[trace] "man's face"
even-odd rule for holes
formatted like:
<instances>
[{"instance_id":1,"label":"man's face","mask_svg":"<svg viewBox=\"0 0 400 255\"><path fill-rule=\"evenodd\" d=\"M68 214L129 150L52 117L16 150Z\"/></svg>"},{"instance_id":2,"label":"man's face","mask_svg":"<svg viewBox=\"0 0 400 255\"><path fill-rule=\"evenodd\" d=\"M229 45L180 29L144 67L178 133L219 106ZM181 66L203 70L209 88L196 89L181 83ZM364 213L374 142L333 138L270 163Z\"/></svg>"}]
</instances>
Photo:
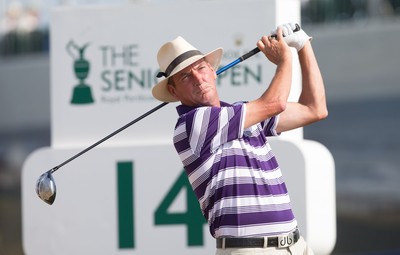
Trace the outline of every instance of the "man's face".
<instances>
[{"instance_id":1,"label":"man's face","mask_svg":"<svg viewBox=\"0 0 400 255\"><path fill-rule=\"evenodd\" d=\"M169 80L173 79L173 84L168 85L169 92L178 99L183 105L192 106L220 106L219 96L218 95L215 82L217 76L214 70L210 64L205 60L201 59L172 76Z\"/></svg>"}]
</instances>

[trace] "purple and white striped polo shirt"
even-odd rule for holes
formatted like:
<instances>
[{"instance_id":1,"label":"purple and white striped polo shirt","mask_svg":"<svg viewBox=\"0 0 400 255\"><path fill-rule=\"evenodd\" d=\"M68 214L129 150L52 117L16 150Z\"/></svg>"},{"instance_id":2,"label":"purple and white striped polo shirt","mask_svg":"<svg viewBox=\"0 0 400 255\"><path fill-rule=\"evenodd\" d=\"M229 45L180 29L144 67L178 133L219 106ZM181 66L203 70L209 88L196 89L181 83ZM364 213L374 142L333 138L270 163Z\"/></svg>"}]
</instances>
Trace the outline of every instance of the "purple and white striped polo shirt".
<instances>
[{"instance_id":1,"label":"purple and white striped polo shirt","mask_svg":"<svg viewBox=\"0 0 400 255\"><path fill-rule=\"evenodd\" d=\"M232 105L222 102L220 107L200 107L194 108L181 105L177 107L179 116L174 133L174 144L185 169L193 189L199 201L203 214L208 222L212 236L216 238L230 236L239 237L276 235L289 232L296 228L297 223L291 208L289 195L278 164L267 140L267 136L277 135L275 130L279 117L274 117L244 130L244 123L246 104L240 103Z\"/></svg>"}]
</instances>

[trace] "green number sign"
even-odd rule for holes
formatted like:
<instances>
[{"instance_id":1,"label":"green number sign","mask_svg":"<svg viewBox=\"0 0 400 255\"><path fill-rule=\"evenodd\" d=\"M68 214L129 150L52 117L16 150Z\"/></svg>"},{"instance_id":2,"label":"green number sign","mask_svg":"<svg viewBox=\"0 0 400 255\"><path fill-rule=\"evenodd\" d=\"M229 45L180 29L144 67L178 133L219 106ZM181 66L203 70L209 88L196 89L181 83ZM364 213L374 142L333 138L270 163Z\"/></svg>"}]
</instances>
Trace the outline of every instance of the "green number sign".
<instances>
[{"instance_id":1,"label":"green number sign","mask_svg":"<svg viewBox=\"0 0 400 255\"><path fill-rule=\"evenodd\" d=\"M129 161L127 162L117 162L117 174L118 208L118 220L119 248L122 249L131 248L135 248L134 227L134 205L133 182L133 162Z\"/></svg>"},{"instance_id":2,"label":"green number sign","mask_svg":"<svg viewBox=\"0 0 400 255\"><path fill-rule=\"evenodd\" d=\"M184 169L167 193L154 213L154 219L155 225L186 225L187 233L187 246L204 246L203 227L206 222L202 214L197 200L186 175ZM122 162L117 162L117 166L118 216L119 249L135 248L134 201L134 173L133 168L134 166L132 161L126 161ZM186 212L172 213L168 211L182 189L186 189Z\"/></svg>"},{"instance_id":3,"label":"green number sign","mask_svg":"<svg viewBox=\"0 0 400 255\"><path fill-rule=\"evenodd\" d=\"M185 173L184 169L178 178L168 192L157 209L155 213L155 225L170 225L181 224L186 225L187 231L187 242L188 246L202 246L204 242L203 239L203 226L206 222L202 214L197 200ZM171 205L178 195L181 189L186 189L187 193L186 202L187 208L186 212L180 213L169 213L168 209Z\"/></svg>"}]
</instances>

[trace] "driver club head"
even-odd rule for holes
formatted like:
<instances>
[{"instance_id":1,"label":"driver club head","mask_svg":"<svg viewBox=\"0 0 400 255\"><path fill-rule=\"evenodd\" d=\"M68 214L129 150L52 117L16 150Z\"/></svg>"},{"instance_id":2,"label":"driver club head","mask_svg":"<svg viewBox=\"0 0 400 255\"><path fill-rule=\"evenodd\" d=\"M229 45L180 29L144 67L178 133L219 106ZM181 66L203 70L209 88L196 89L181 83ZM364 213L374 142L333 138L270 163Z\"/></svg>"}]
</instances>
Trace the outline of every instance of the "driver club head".
<instances>
[{"instance_id":1,"label":"driver club head","mask_svg":"<svg viewBox=\"0 0 400 255\"><path fill-rule=\"evenodd\" d=\"M51 170L49 170L41 175L38 179L36 185L36 192L40 199L47 203L47 204L51 205L54 203L56 195L56 187L55 182L52 176Z\"/></svg>"}]
</instances>

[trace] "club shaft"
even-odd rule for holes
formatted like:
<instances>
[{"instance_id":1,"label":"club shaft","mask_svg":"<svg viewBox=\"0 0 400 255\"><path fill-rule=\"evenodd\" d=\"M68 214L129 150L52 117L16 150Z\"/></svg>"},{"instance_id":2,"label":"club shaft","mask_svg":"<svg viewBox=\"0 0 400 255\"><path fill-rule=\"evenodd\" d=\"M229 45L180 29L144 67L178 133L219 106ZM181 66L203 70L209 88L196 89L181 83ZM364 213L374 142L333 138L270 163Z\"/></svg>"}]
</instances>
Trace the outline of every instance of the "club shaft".
<instances>
[{"instance_id":1,"label":"club shaft","mask_svg":"<svg viewBox=\"0 0 400 255\"><path fill-rule=\"evenodd\" d=\"M97 146L119 133L134 124L151 114L160 109L168 104L168 102L163 102L157 106L142 115L115 131L93 144L88 147L60 164L50 170L51 174L52 173L56 171L63 166L82 155ZM227 70L249 58L261 51L257 48L257 47L243 55L237 59L217 70L216 74L218 75ZM297 28L293 31L297 31Z\"/></svg>"},{"instance_id":2,"label":"club shaft","mask_svg":"<svg viewBox=\"0 0 400 255\"><path fill-rule=\"evenodd\" d=\"M226 65L219 69L216 73L218 75L223 72L240 63L249 58L253 56L259 52L261 52L260 51L257 47L255 48L249 52L243 55L237 59Z\"/></svg>"},{"instance_id":3,"label":"club shaft","mask_svg":"<svg viewBox=\"0 0 400 255\"><path fill-rule=\"evenodd\" d=\"M51 172L54 172L66 164L80 156L90 150L107 140L112 137L129 127L144 118L158 110L168 104L168 102L163 102L137 118L133 120L127 124L108 135L80 152L65 161L52 169Z\"/></svg>"},{"instance_id":4,"label":"club shaft","mask_svg":"<svg viewBox=\"0 0 400 255\"><path fill-rule=\"evenodd\" d=\"M216 73L218 75L223 72L238 64L260 52L259 48L257 47L247 53L243 55L237 59L219 69ZM297 23L296 26L293 32L296 32L300 30L300 27ZM274 34L270 37L277 38L277 36L278 35Z\"/></svg>"}]
</instances>

